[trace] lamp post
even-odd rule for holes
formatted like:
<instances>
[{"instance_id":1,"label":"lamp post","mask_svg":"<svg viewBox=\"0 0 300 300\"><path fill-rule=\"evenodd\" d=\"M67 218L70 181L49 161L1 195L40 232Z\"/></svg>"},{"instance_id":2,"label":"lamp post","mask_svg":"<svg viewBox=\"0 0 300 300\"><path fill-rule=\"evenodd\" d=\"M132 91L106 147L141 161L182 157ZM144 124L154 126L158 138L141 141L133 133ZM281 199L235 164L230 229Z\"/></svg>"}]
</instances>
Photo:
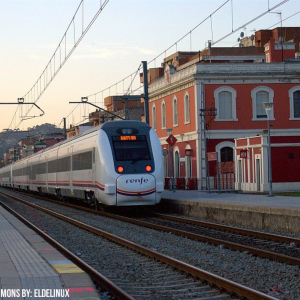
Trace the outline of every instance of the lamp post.
<instances>
[{"instance_id":1,"label":"lamp post","mask_svg":"<svg viewBox=\"0 0 300 300\"><path fill-rule=\"evenodd\" d=\"M268 162L269 180L269 197L271 197L273 196L272 183L272 169L271 154L271 150L270 131L270 119L271 111L273 107L273 103L271 102L264 102L263 105L266 111L268 119Z\"/></svg>"},{"instance_id":2,"label":"lamp post","mask_svg":"<svg viewBox=\"0 0 300 300\"><path fill-rule=\"evenodd\" d=\"M168 171L169 177L169 189L170 191L173 190L173 183L172 179L173 167L173 155L172 150L170 144L168 145L169 161L169 167ZM167 128L168 138L171 135L172 129L173 128Z\"/></svg>"}]
</instances>

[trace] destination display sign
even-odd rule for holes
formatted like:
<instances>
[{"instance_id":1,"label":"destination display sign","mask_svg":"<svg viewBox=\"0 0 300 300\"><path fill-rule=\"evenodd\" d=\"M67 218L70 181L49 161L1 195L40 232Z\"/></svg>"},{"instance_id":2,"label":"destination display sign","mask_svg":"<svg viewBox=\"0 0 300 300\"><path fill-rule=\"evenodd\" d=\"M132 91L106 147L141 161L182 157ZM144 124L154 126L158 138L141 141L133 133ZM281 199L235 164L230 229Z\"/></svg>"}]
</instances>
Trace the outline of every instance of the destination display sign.
<instances>
[{"instance_id":1,"label":"destination display sign","mask_svg":"<svg viewBox=\"0 0 300 300\"><path fill-rule=\"evenodd\" d=\"M137 140L137 137L136 136L120 136L120 140L123 141L132 141L135 140L133 141Z\"/></svg>"}]
</instances>

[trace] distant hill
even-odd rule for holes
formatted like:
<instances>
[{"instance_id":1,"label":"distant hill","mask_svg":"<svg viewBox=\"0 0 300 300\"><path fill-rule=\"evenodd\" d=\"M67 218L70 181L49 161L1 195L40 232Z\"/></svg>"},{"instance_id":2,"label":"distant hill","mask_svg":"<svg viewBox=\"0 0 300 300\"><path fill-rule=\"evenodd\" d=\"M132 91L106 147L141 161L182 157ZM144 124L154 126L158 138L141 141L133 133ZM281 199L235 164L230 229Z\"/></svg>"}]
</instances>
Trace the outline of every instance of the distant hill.
<instances>
[{"instance_id":1,"label":"distant hill","mask_svg":"<svg viewBox=\"0 0 300 300\"><path fill-rule=\"evenodd\" d=\"M18 143L21 139L25 139L28 137L34 136L38 136L43 134L63 132L63 129L57 127L53 124L46 123L41 125L37 125L31 128L30 126L27 130L28 131L12 130L11 130L0 132L0 160L4 159L3 158L4 153L8 152L9 149Z\"/></svg>"}]
</instances>

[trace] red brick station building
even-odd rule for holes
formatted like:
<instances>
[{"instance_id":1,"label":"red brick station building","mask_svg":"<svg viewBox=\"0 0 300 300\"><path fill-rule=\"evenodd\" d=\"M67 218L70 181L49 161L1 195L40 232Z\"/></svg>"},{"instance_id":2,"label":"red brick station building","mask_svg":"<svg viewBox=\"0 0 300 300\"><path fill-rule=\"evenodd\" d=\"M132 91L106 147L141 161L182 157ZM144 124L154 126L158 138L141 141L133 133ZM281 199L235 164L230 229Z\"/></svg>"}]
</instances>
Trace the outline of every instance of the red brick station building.
<instances>
[{"instance_id":1,"label":"red brick station building","mask_svg":"<svg viewBox=\"0 0 300 300\"><path fill-rule=\"evenodd\" d=\"M177 188L204 189L211 188L232 189L255 192L267 192L269 188L268 161L268 117L262 103L267 102L274 103L270 114L273 191L300 190L300 72L299 45L300 27L288 27L256 31L252 37L242 39L239 47L229 48L213 47L197 52L178 52L165 58L161 68L154 68L148 70L150 125L156 130L163 148L170 150L166 141L168 137L167 129L171 129L177 141L171 149L171 159L173 159L175 181ZM207 153L217 156L220 178L217 182L217 161L206 161ZM169 177L169 153L164 160L166 177Z\"/></svg>"}]
</instances>

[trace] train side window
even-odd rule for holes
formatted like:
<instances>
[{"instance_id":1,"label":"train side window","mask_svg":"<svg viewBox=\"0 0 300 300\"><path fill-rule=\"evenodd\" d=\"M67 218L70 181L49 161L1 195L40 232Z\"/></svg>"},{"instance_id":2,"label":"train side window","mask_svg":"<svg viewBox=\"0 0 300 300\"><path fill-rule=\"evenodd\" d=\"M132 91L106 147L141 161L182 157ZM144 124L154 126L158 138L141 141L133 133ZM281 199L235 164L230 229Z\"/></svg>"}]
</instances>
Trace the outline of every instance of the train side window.
<instances>
[{"instance_id":1,"label":"train side window","mask_svg":"<svg viewBox=\"0 0 300 300\"><path fill-rule=\"evenodd\" d=\"M40 174L46 174L46 163L42 163L38 165L38 168L37 173Z\"/></svg>"},{"instance_id":2,"label":"train side window","mask_svg":"<svg viewBox=\"0 0 300 300\"><path fill-rule=\"evenodd\" d=\"M72 159L68 156L69 157L64 157L57 160L57 172L66 172L70 170L70 159Z\"/></svg>"},{"instance_id":3,"label":"train side window","mask_svg":"<svg viewBox=\"0 0 300 300\"><path fill-rule=\"evenodd\" d=\"M35 180L36 178L36 174L34 172L35 166L33 165L32 164L29 170L29 179L31 180Z\"/></svg>"},{"instance_id":4,"label":"train side window","mask_svg":"<svg viewBox=\"0 0 300 300\"><path fill-rule=\"evenodd\" d=\"M92 169L93 154L92 151L87 151L89 152L81 153L73 155L73 159L72 168L74 170L81 170Z\"/></svg>"},{"instance_id":5,"label":"train side window","mask_svg":"<svg viewBox=\"0 0 300 300\"><path fill-rule=\"evenodd\" d=\"M55 160L51 160L53 161L49 161L48 164L48 173L55 173L56 171L56 167L57 161Z\"/></svg>"}]
</instances>

